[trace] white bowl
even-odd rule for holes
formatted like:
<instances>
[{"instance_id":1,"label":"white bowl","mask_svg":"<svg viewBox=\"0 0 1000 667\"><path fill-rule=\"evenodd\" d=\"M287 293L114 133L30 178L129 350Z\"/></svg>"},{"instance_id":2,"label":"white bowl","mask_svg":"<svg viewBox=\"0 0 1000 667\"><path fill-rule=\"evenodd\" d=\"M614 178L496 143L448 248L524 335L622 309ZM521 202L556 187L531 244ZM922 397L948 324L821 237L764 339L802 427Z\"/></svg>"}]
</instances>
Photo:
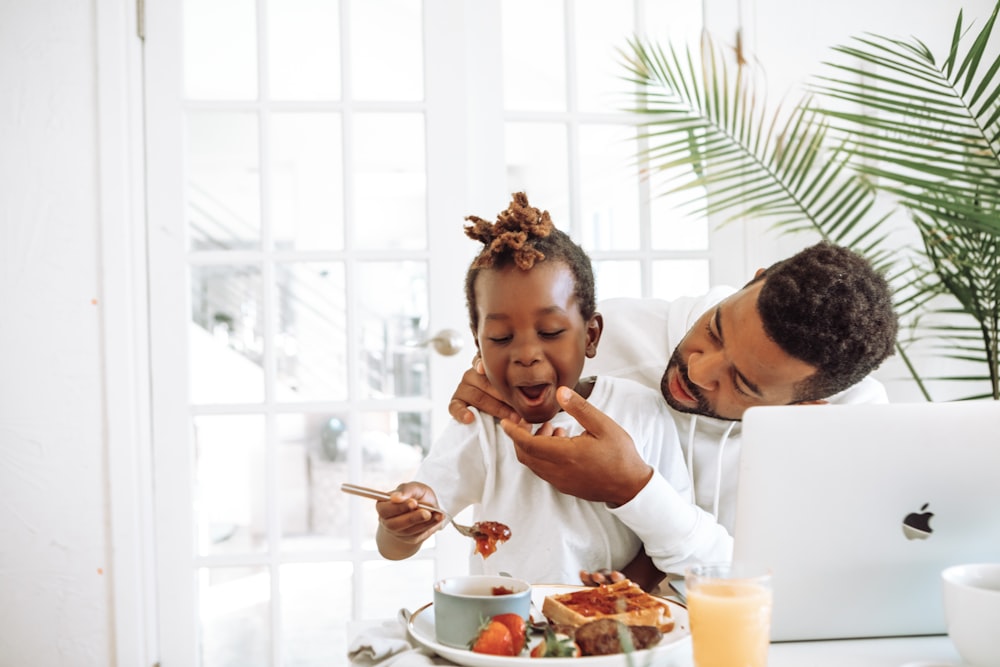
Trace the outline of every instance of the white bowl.
<instances>
[{"instance_id":1,"label":"white bowl","mask_svg":"<svg viewBox=\"0 0 1000 667\"><path fill-rule=\"evenodd\" d=\"M1000 563L957 564L942 571L944 606L947 630L950 638L964 661L975 667L1000 667L1000 641L997 634L1000 627Z\"/></svg>"}]
</instances>

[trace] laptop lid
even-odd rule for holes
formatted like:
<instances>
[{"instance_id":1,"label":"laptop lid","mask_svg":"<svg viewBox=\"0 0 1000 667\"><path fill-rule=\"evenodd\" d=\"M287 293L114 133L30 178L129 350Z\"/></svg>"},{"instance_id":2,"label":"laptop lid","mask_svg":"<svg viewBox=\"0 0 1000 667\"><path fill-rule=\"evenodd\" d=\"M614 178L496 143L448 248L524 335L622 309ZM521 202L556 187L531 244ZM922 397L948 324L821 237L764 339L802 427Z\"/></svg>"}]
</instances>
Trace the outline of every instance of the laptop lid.
<instances>
[{"instance_id":1,"label":"laptop lid","mask_svg":"<svg viewBox=\"0 0 1000 667\"><path fill-rule=\"evenodd\" d=\"M945 633L940 572L951 564L1000 560L1000 401L941 403L756 407L745 412L737 493L737 514L734 531L734 559L767 563L773 570L774 599L771 638L775 641L933 634Z\"/></svg>"}]
</instances>

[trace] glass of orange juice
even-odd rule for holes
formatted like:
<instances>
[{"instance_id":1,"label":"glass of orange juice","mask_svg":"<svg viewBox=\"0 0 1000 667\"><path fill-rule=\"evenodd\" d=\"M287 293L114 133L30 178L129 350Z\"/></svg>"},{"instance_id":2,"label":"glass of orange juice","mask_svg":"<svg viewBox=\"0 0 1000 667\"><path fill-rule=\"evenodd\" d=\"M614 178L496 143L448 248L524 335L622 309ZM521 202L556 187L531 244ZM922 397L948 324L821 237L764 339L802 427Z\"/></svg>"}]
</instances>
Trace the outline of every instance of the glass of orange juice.
<instances>
[{"instance_id":1,"label":"glass of orange juice","mask_svg":"<svg viewBox=\"0 0 1000 667\"><path fill-rule=\"evenodd\" d=\"M766 567L745 563L708 563L690 566L685 573L685 585L695 667L766 667L769 643L772 602L771 573Z\"/></svg>"}]
</instances>

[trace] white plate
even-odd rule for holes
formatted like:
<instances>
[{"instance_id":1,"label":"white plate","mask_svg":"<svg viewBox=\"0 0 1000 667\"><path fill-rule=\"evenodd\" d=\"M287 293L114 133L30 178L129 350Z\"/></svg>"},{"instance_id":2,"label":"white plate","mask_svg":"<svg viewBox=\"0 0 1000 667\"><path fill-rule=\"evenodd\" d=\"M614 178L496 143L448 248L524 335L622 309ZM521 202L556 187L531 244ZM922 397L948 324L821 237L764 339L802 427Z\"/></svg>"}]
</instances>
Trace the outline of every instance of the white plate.
<instances>
[{"instance_id":1,"label":"white plate","mask_svg":"<svg viewBox=\"0 0 1000 667\"><path fill-rule=\"evenodd\" d=\"M629 654L589 656L573 659L572 665L591 667L669 667L691 665L691 645L687 609L672 600L661 598L669 607L675 625L672 631L665 634L656 646ZM407 629L413 640L421 646L454 663L468 667L538 667L548 661L558 660L562 664L564 658L530 658L526 652L516 657L488 655L448 646L437 642L435 638L433 603L428 603L412 614L408 622ZM534 585L532 589L532 597L536 609L541 609L545 596L564 593L583 587L564 585ZM541 636L535 633L530 639L531 647L539 641Z\"/></svg>"}]
</instances>

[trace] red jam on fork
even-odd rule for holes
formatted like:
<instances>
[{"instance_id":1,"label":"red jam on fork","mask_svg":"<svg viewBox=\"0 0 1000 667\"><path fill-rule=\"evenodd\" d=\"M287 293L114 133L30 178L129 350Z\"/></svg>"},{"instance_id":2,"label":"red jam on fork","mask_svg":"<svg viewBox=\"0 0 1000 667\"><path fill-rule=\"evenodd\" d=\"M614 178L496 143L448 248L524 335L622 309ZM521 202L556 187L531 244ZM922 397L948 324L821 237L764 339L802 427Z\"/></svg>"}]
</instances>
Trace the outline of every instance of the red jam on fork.
<instances>
[{"instance_id":1,"label":"red jam on fork","mask_svg":"<svg viewBox=\"0 0 1000 667\"><path fill-rule=\"evenodd\" d=\"M476 543L475 552L482 555L484 559L488 557L495 552L498 544L508 540L511 536L511 532L509 527L501 523L492 521L484 521L473 524L474 538Z\"/></svg>"}]
</instances>

